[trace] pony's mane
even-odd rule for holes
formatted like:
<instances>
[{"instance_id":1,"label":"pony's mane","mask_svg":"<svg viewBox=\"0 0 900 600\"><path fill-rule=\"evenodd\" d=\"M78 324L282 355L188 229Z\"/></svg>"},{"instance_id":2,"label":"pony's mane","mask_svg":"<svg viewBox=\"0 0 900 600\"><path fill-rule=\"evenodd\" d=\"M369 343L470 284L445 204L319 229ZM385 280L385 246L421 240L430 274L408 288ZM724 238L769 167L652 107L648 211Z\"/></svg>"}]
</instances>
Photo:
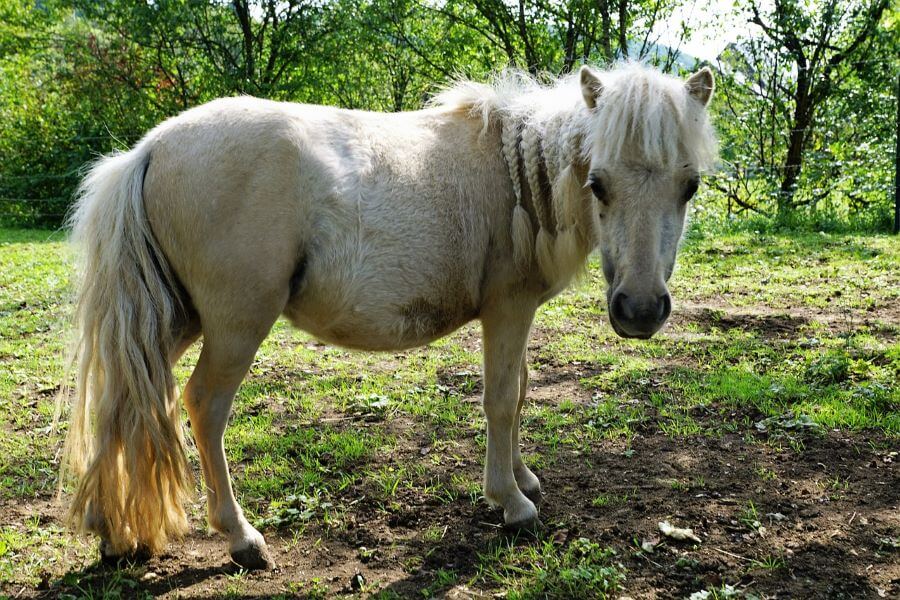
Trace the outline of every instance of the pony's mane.
<instances>
[{"instance_id":1,"label":"pony's mane","mask_svg":"<svg viewBox=\"0 0 900 600\"><path fill-rule=\"evenodd\" d=\"M461 111L482 121L483 133L496 126L500 132L500 151L507 164L516 202L510 227L515 263L526 272L535 260L546 282L560 290L584 264L585 257L596 244L599 227L585 188L584 168L592 159L608 166L622 161L670 170L690 164L701 171L712 167L716 157L716 141L704 107L691 97L683 81L634 63L598 73L602 87L594 107L589 108L582 92L579 75L571 74L544 85L521 71L507 70L495 76L490 84L458 80L433 99L431 105ZM549 190L540 184L544 175L551 186Z\"/></svg>"},{"instance_id":2,"label":"pony's mane","mask_svg":"<svg viewBox=\"0 0 900 600\"><path fill-rule=\"evenodd\" d=\"M530 75L518 70L507 69L495 75L488 84L464 80L456 81L434 97L430 104L464 111L474 117L480 117L486 127L495 119L507 117L545 133L546 125L555 119L578 117L578 123L570 123L581 142L579 149L582 158L587 160L592 152L602 162L614 162L625 159L637 160L646 164L672 168L678 160L685 159L702 171L712 168L717 156L716 138L704 109L688 95L683 81L637 63L625 63L611 70L597 71L603 86L595 109L588 109L584 103L576 71L543 85ZM603 142L595 147L592 142L599 139Z\"/></svg>"}]
</instances>

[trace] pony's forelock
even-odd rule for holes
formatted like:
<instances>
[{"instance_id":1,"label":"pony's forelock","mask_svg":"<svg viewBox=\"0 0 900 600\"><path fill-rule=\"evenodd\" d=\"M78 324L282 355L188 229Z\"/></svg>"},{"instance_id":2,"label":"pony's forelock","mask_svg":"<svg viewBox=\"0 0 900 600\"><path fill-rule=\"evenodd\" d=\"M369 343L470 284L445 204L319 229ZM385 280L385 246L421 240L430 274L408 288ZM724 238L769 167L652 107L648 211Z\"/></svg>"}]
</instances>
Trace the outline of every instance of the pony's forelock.
<instances>
[{"instance_id":1,"label":"pony's forelock","mask_svg":"<svg viewBox=\"0 0 900 600\"><path fill-rule=\"evenodd\" d=\"M705 108L688 93L683 80L637 64L628 64L616 69L599 74L603 87L588 126L590 134L583 139L583 153L601 163L613 163L631 159L649 166L677 169L684 160L702 171L711 169L715 164L717 153L716 139Z\"/></svg>"}]
</instances>

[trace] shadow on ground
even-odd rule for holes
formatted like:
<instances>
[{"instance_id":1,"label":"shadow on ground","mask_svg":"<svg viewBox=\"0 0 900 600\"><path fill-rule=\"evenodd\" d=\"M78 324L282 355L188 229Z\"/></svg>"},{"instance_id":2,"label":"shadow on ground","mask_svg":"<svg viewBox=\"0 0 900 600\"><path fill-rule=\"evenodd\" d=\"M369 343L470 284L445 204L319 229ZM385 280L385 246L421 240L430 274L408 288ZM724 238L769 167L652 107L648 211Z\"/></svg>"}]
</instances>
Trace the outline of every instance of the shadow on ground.
<instances>
[{"instance_id":1,"label":"shadow on ground","mask_svg":"<svg viewBox=\"0 0 900 600\"><path fill-rule=\"evenodd\" d=\"M885 449L890 442L876 434L806 436L802 452L786 448L764 434L675 439L650 431L636 435L627 448L621 441L604 442L588 453L558 453L554 464L540 472L545 489L542 518L546 527L537 539L510 535L500 528L500 512L462 495L447 502L408 488L382 502L372 482L365 480L343 491L336 501L347 510L336 528L315 522L265 531L280 568L271 572L242 574L226 561L224 540L217 535L195 532L146 564L122 570L92 564L20 595L27 597L54 597L64 593L101 596L113 590L185 598L233 595L248 597L311 597L358 593L351 580L360 573L366 591L380 591L384 597L421 598L425 596L475 597L500 591L499 584L485 576L497 547L511 544L520 548L549 541L562 549L581 536L614 549L627 574L622 593L637 598L684 598L694 592L728 584L766 598L876 598L900 594L900 563L895 545L900 532L897 491L900 487L896 462ZM656 524L664 520L693 529L703 540L697 545L661 540ZM479 469L474 444L468 444L461 466L434 475L439 480L448 480L454 472L477 481ZM659 542L652 553L640 552L637 545L647 540Z\"/></svg>"}]
</instances>

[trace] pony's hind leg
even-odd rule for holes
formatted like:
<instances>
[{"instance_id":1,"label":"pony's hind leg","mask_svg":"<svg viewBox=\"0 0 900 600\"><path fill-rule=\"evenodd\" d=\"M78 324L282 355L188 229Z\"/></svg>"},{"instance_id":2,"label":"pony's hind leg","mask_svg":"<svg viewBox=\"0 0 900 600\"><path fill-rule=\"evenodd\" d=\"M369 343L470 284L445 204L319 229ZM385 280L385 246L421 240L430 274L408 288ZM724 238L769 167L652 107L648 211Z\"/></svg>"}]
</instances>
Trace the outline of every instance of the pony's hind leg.
<instances>
[{"instance_id":1,"label":"pony's hind leg","mask_svg":"<svg viewBox=\"0 0 900 600\"><path fill-rule=\"evenodd\" d=\"M232 560L245 569L272 568L274 564L261 534L249 524L235 498L231 484L224 447L224 434L235 393L252 363L255 353L280 311L276 311L251 323L225 319L211 320L212 326L204 326L204 343L198 363L185 388L183 397L202 464L207 499L209 526L227 536Z\"/></svg>"},{"instance_id":2,"label":"pony's hind leg","mask_svg":"<svg viewBox=\"0 0 900 600\"><path fill-rule=\"evenodd\" d=\"M512 448L513 456L513 470L516 482L523 494L536 504L539 504L542 499L540 480L525 464L522 458L519 443L519 433L521 422L521 415L525 402L528 384L527 360L523 353L520 378L518 403L514 427Z\"/></svg>"},{"instance_id":3,"label":"pony's hind leg","mask_svg":"<svg viewBox=\"0 0 900 600\"><path fill-rule=\"evenodd\" d=\"M514 471L514 458L517 452L514 448L514 432L518 421L522 367L527 340L534 311L532 307L525 307L526 302L511 302L482 312L484 343L484 409L487 421L487 451L484 480L484 493L487 500L503 508L505 524L510 528L532 530L539 526L538 513L535 504L525 496L519 487Z\"/></svg>"},{"instance_id":4,"label":"pony's hind leg","mask_svg":"<svg viewBox=\"0 0 900 600\"><path fill-rule=\"evenodd\" d=\"M176 343L170 355L170 362L174 366L191 345L198 340L202 332L201 322L199 316L193 308L189 308L189 313L177 330Z\"/></svg>"}]
</instances>

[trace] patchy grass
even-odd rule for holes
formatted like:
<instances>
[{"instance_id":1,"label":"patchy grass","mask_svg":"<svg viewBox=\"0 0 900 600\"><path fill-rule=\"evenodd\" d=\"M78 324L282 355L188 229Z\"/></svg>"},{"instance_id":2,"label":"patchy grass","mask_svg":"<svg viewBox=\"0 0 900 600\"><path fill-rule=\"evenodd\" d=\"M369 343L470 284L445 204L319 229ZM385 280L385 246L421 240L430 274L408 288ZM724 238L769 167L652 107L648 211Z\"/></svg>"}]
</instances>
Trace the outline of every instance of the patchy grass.
<instances>
[{"instance_id":1,"label":"patchy grass","mask_svg":"<svg viewBox=\"0 0 900 600\"><path fill-rule=\"evenodd\" d=\"M237 399L225 442L240 503L272 544L282 568L274 577L228 572L221 538L204 532L203 491L190 509L197 530L166 557L118 570L93 565L94 546L61 528L62 509L53 505L60 434L50 428L67 342L70 262L60 233L0 229L0 544L0 593L135 597L147 593L238 596L245 594L318 598L340 594L393 598L504 591L508 598L569 597L590 586L596 593L640 597L662 590L722 597L734 586L752 598L809 575L820 580L824 561L857 572L839 574L848 594L888 589L900 574L889 566L897 557L896 505L882 500L897 484L895 447L900 436L900 241L887 236L738 234L711 236L698 227L686 240L671 287L676 306L667 330L650 341L621 340L607 326L600 270L540 310L529 351L530 393L522 424L526 459L545 483L544 532L535 540L509 538L497 528L501 517L480 498L480 471L485 442L480 404L480 337L475 324L425 349L391 354L363 354L327 347L279 322L261 349ZM654 554L635 551L660 521L681 513L709 541L696 550L666 544ZM185 382L199 350L193 347L175 370ZM833 596L845 588L822 588L818 595Z\"/></svg>"},{"instance_id":2,"label":"patchy grass","mask_svg":"<svg viewBox=\"0 0 900 600\"><path fill-rule=\"evenodd\" d=\"M506 597L515 600L536 600L546 598L576 598L581 597L608 598L621 589L621 585L625 578L624 567L616 563L616 552L582 537L563 545L549 541L522 547L513 543L500 544L489 553L479 557L484 570L483 576L501 585L506 591Z\"/></svg>"}]
</instances>

